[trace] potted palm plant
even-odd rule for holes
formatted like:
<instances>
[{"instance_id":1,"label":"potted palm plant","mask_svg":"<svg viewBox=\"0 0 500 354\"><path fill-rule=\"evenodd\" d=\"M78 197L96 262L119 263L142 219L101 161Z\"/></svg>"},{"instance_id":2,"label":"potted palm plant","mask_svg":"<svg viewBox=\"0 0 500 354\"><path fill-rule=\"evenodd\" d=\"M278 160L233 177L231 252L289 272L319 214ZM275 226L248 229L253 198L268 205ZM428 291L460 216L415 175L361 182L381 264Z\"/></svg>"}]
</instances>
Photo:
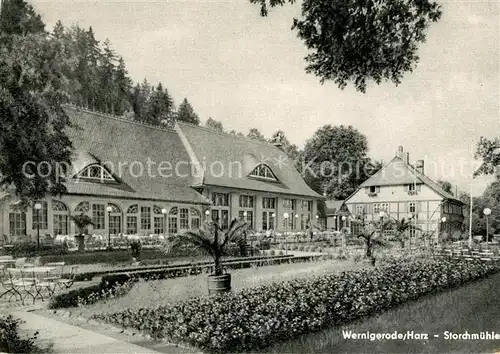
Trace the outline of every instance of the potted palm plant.
<instances>
[{"instance_id":1,"label":"potted palm plant","mask_svg":"<svg viewBox=\"0 0 500 354\"><path fill-rule=\"evenodd\" d=\"M85 236L87 229L88 225L94 225L91 218L88 216L82 213L83 214L71 216L72 220L73 220L77 229L78 234L74 236L78 243L78 251L80 252L84 252L85 250L85 243L84 245Z\"/></svg>"},{"instance_id":2,"label":"potted palm plant","mask_svg":"<svg viewBox=\"0 0 500 354\"><path fill-rule=\"evenodd\" d=\"M223 230L217 222L206 222L205 227L197 230L190 230L174 236L168 240L166 244L165 253L170 254L181 247L186 246L191 248L193 252L197 251L203 253L212 257L214 268L213 273L208 276L208 286L209 294L231 291L231 275L224 272L222 265L222 258L228 254L228 250L231 243L235 243L240 246L245 242L244 237L244 233L248 226L246 222L242 222L234 219L227 230Z\"/></svg>"},{"instance_id":3,"label":"potted palm plant","mask_svg":"<svg viewBox=\"0 0 500 354\"><path fill-rule=\"evenodd\" d=\"M401 248L405 248L405 242L407 238L406 231L409 230L412 225L410 220L409 218L407 219L403 218L400 220L393 220L394 230L395 231L394 236L396 239L400 244Z\"/></svg>"},{"instance_id":4,"label":"potted palm plant","mask_svg":"<svg viewBox=\"0 0 500 354\"><path fill-rule=\"evenodd\" d=\"M363 242L365 246L365 256L368 261L375 267L376 259L374 253L376 248L384 247L388 247L389 245L383 238L384 230L388 229L392 224L391 220L386 220L382 222L371 222L366 225L363 224L361 231L358 236Z\"/></svg>"}]
</instances>

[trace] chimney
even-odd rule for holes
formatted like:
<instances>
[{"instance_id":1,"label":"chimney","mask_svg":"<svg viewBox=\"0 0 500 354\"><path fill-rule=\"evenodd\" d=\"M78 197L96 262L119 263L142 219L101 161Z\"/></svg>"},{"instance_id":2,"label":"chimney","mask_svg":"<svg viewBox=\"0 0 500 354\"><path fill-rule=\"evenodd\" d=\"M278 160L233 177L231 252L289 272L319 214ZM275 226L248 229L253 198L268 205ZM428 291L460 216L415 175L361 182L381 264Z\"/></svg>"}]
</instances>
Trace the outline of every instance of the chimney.
<instances>
[{"instance_id":1,"label":"chimney","mask_svg":"<svg viewBox=\"0 0 500 354\"><path fill-rule=\"evenodd\" d=\"M404 155L405 158L404 159L405 163L409 165L410 163L410 156L409 152L406 152Z\"/></svg>"},{"instance_id":2,"label":"chimney","mask_svg":"<svg viewBox=\"0 0 500 354\"><path fill-rule=\"evenodd\" d=\"M403 158L403 146L399 146L396 154L397 157Z\"/></svg>"},{"instance_id":3,"label":"chimney","mask_svg":"<svg viewBox=\"0 0 500 354\"><path fill-rule=\"evenodd\" d=\"M418 160L416 163L416 168L417 172L422 173L420 174L424 174L424 160Z\"/></svg>"}]
</instances>

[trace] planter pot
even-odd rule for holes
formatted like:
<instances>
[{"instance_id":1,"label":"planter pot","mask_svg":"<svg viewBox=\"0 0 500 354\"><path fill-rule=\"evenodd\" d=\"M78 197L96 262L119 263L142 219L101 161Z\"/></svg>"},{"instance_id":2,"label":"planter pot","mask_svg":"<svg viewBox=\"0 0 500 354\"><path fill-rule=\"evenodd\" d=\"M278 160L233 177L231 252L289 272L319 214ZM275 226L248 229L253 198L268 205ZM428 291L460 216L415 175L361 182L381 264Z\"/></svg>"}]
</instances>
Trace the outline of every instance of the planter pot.
<instances>
[{"instance_id":1,"label":"planter pot","mask_svg":"<svg viewBox=\"0 0 500 354\"><path fill-rule=\"evenodd\" d=\"M85 236L81 235L77 235L76 234L75 239L78 244L78 251L80 252L84 252L85 250Z\"/></svg>"},{"instance_id":2,"label":"planter pot","mask_svg":"<svg viewBox=\"0 0 500 354\"><path fill-rule=\"evenodd\" d=\"M219 276L211 275L208 276L208 286L209 294L215 294L220 293L227 292L231 290L231 275L229 274L224 274Z\"/></svg>"}]
</instances>

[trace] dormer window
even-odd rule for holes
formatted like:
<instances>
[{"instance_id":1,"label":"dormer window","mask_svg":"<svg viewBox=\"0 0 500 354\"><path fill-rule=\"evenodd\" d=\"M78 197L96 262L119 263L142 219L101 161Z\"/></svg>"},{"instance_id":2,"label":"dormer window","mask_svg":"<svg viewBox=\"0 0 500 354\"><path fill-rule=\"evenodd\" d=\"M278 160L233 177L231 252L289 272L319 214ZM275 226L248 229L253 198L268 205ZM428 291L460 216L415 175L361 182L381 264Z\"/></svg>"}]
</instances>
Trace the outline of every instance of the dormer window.
<instances>
[{"instance_id":1,"label":"dormer window","mask_svg":"<svg viewBox=\"0 0 500 354\"><path fill-rule=\"evenodd\" d=\"M271 170L268 166L264 164L260 164L251 172L249 176L267 179L275 181L277 181L277 179Z\"/></svg>"},{"instance_id":2,"label":"dormer window","mask_svg":"<svg viewBox=\"0 0 500 354\"><path fill-rule=\"evenodd\" d=\"M365 190L368 195L369 196L373 196L371 197L377 196L377 195L380 191L380 186L369 186L365 188Z\"/></svg>"},{"instance_id":3,"label":"dormer window","mask_svg":"<svg viewBox=\"0 0 500 354\"><path fill-rule=\"evenodd\" d=\"M102 166L95 164L88 166L75 176L75 178L79 178L88 180L106 182L116 182L112 175L105 169Z\"/></svg>"}]
</instances>

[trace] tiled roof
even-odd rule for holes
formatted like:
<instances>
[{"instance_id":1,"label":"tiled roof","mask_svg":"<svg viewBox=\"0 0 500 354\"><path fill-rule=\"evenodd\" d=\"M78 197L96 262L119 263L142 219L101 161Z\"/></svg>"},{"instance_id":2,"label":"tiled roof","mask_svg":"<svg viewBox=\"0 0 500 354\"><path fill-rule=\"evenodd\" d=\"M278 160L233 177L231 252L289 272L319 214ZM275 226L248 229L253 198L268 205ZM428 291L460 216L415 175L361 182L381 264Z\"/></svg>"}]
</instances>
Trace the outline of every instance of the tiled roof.
<instances>
[{"instance_id":1,"label":"tiled roof","mask_svg":"<svg viewBox=\"0 0 500 354\"><path fill-rule=\"evenodd\" d=\"M75 149L73 164L73 175L88 164L97 162L104 165L120 183L102 183L86 182L69 179L66 185L69 193L73 194L96 195L193 203L209 203L202 195L190 187L193 183L192 172L190 174L189 157L176 131L151 126L124 119L67 106L66 111L72 123L76 124L77 128L68 129L68 134L72 141ZM171 163L171 170L167 169ZM178 173L174 173L176 166ZM139 167L143 168L142 174Z\"/></svg>"},{"instance_id":2,"label":"tiled roof","mask_svg":"<svg viewBox=\"0 0 500 354\"><path fill-rule=\"evenodd\" d=\"M204 167L203 184L277 193L319 198L324 198L309 188L295 168L293 163L284 152L272 144L238 136L219 132L209 129L178 122L178 128L186 138L200 164ZM248 176L259 163L264 163L272 170L278 181L265 180Z\"/></svg>"},{"instance_id":3,"label":"tiled roof","mask_svg":"<svg viewBox=\"0 0 500 354\"><path fill-rule=\"evenodd\" d=\"M348 214L340 209L343 207L345 201L343 200L328 200L325 202L327 211L327 215L340 214Z\"/></svg>"},{"instance_id":4,"label":"tiled roof","mask_svg":"<svg viewBox=\"0 0 500 354\"><path fill-rule=\"evenodd\" d=\"M462 203L461 201L457 199L451 194L445 191L442 187L427 176L417 171L412 165L405 163L403 159L397 156L376 173L363 183L361 185L358 190L365 187L372 186L399 185L417 183L424 184L426 185L444 198L456 201Z\"/></svg>"}]
</instances>

